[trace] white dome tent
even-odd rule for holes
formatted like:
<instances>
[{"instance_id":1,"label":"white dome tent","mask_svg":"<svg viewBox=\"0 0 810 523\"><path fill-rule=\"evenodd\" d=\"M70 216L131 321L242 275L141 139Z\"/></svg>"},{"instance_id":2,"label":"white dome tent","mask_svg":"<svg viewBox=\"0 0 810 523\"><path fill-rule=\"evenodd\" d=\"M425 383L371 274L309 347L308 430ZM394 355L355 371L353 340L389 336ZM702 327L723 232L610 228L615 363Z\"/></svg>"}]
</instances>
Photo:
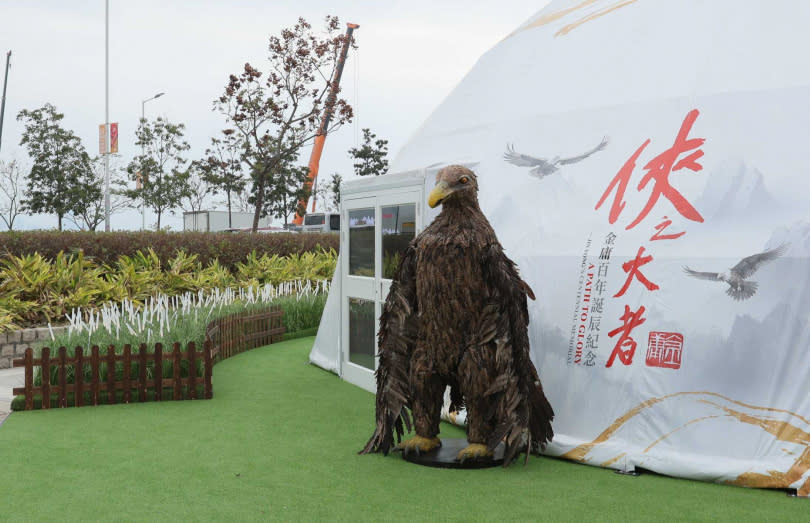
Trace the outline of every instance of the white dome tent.
<instances>
[{"instance_id":1,"label":"white dome tent","mask_svg":"<svg viewBox=\"0 0 810 523\"><path fill-rule=\"evenodd\" d=\"M669 475L755 487L796 489L799 495L810 496L810 357L810 209L806 195L810 185L810 68L804 66L810 42L810 3L802 1L749 1L558 0L553 2L484 55L396 157L389 176L345 184L340 266L311 360L373 390L372 357L376 319L387 289L386 268L393 260L392 239L417 233L431 218L423 205L438 167L455 163L469 165L479 176L481 207L538 298L530 303L532 355L555 413L555 438L546 453L593 465L628 470L642 468Z\"/></svg>"}]
</instances>

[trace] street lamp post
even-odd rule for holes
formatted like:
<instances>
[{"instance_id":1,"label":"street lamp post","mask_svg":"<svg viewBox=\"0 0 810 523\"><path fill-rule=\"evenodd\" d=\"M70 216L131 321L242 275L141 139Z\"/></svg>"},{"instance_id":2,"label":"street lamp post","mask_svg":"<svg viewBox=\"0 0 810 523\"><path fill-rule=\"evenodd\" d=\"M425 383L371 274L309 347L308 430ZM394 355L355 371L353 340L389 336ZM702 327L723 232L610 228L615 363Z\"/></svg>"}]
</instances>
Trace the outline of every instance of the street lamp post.
<instances>
[{"instance_id":1,"label":"street lamp post","mask_svg":"<svg viewBox=\"0 0 810 523\"><path fill-rule=\"evenodd\" d=\"M105 128L104 126L105 140L104 162L105 170L104 202L105 214L105 232L110 232L110 180L109 163L110 145L109 134L110 130L109 119L109 0L105 0Z\"/></svg>"},{"instance_id":2,"label":"street lamp post","mask_svg":"<svg viewBox=\"0 0 810 523\"><path fill-rule=\"evenodd\" d=\"M6 96L6 90L8 77L8 73L10 62L11 50L9 50L6 56L5 76L2 95L2 100L0 103L0 145L1 143L2 133L4 113L5 108Z\"/></svg>"},{"instance_id":3,"label":"street lamp post","mask_svg":"<svg viewBox=\"0 0 810 523\"><path fill-rule=\"evenodd\" d=\"M142 101L142 105L141 124L145 126L145 106L146 102L153 100L162 96L166 93L160 92L151 97L146 99ZM142 202L141 210L142 216L142 230L145 230L145 193ZM145 190L145 172L143 163L142 162L140 175L141 177L141 186L142 190ZM145 155L145 147L142 142L142 159Z\"/></svg>"}]
</instances>

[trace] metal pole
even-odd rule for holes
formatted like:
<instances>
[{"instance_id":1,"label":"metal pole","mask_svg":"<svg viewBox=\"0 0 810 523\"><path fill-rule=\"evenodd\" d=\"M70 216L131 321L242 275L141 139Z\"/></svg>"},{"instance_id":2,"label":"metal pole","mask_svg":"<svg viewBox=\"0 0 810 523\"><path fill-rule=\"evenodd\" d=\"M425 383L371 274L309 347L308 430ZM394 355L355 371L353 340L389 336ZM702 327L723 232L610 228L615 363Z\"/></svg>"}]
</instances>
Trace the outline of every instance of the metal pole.
<instances>
[{"instance_id":1,"label":"metal pole","mask_svg":"<svg viewBox=\"0 0 810 523\"><path fill-rule=\"evenodd\" d=\"M2 101L0 104L0 146L2 142L2 132L4 115L5 107L6 96L6 92L8 73L10 62L11 50L9 50L7 54L7 58L6 63L4 84L2 97Z\"/></svg>"},{"instance_id":2,"label":"metal pole","mask_svg":"<svg viewBox=\"0 0 810 523\"><path fill-rule=\"evenodd\" d=\"M142 161L140 177L141 175L141 187L144 192L141 204L142 224L142 230L145 230L145 187L146 175L143 163ZM153 96L142 101L141 125L145 125L145 103L163 96L166 92L160 92ZM142 142L142 159L145 155L145 144Z\"/></svg>"},{"instance_id":3,"label":"metal pole","mask_svg":"<svg viewBox=\"0 0 810 523\"><path fill-rule=\"evenodd\" d=\"M145 229L145 173L143 162L143 158L145 155L145 146L142 142L142 159L141 166L140 179L142 194L141 208L142 220L142 231L146 230ZM142 111L140 125L145 125L145 104L148 99L142 101Z\"/></svg>"},{"instance_id":4,"label":"metal pole","mask_svg":"<svg viewBox=\"0 0 810 523\"><path fill-rule=\"evenodd\" d=\"M109 160L110 147L109 138L109 0L105 0L105 140L106 144L105 149L105 191L104 195L105 213L105 232L110 232L110 183Z\"/></svg>"}]
</instances>

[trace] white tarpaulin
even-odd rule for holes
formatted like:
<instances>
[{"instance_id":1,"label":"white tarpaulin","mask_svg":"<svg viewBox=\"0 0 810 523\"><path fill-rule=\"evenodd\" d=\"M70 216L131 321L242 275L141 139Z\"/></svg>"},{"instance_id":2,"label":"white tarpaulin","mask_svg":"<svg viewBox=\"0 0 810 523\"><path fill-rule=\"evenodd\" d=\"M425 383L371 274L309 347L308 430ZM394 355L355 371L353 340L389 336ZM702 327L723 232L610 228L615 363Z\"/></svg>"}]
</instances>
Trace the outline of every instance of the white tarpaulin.
<instances>
[{"instance_id":1,"label":"white tarpaulin","mask_svg":"<svg viewBox=\"0 0 810 523\"><path fill-rule=\"evenodd\" d=\"M626 469L639 467L665 474L748 486L797 489L800 495L810 495L810 358L810 259L810 154L810 70L805 57L810 44L810 1L747 1L559 0L550 5L485 54L397 156L392 173L435 164L476 163L482 208L538 298L530 303L532 355L555 413L555 437L547 453L598 466Z\"/></svg>"}]
</instances>

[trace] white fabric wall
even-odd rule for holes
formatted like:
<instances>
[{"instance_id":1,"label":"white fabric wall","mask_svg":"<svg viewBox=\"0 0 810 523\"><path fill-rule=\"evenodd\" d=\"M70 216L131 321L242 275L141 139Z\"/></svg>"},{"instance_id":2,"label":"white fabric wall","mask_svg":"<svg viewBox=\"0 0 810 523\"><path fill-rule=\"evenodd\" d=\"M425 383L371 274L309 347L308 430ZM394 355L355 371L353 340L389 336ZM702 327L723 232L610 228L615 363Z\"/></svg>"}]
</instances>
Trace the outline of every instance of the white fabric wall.
<instances>
[{"instance_id":1,"label":"white fabric wall","mask_svg":"<svg viewBox=\"0 0 810 523\"><path fill-rule=\"evenodd\" d=\"M532 356L555 411L555 439L546 452L593 465L616 468L644 467L665 474L749 486L798 489L800 495L810 495L810 396L806 385L810 370L810 322L806 311L810 308L810 155L810 67L804 67L810 43L810 1L681 1L558 0L487 52L400 152L392 165L392 173L437 164L477 162L482 208L538 298L530 304ZM659 173L658 183L668 182L701 216L698 221L668 193L660 196L643 219L632 225L654 194L655 179L643 181L659 165L653 159L671 149L688 116L694 119L684 138L698 139L674 157L675 164L694 154L689 167ZM691 277L684 268L711 273L727 272L747 256L782 247L780 253L747 277L759 284L755 295L738 301L726 294L728 283ZM574 157L593 148L607 135L608 146L585 159L558 167L558 171L540 179L503 158L509 143L517 153L548 159ZM645 320L627 331L636 348L632 359L609 362L630 312ZM626 165L628 178L615 221L609 215L617 192L608 188ZM681 350L678 365L664 365L655 350L663 338ZM650 285L633 276L624 292L632 261L650 256L638 269ZM627 163L638 152L635 166Z\"/></svg>"}]
</instances>

